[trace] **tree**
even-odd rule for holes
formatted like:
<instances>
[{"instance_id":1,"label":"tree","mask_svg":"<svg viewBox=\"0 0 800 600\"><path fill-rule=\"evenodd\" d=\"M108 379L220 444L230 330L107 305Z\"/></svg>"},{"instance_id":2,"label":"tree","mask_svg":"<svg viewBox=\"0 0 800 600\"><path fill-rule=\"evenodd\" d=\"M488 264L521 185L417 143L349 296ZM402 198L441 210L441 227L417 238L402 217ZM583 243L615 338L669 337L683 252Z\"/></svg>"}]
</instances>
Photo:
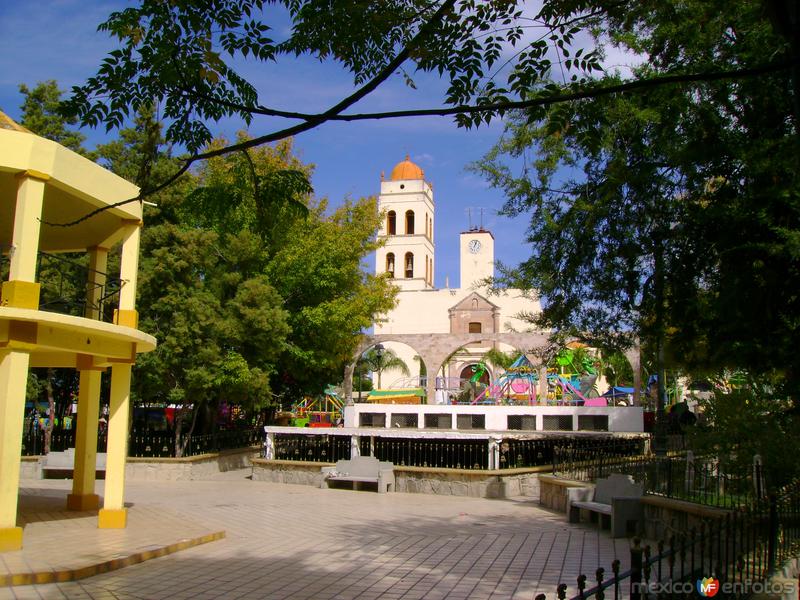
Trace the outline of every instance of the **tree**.
<instances>
[{"instance_id":1,"label":"tree","mask_svg":"<svg viewBox=\"0 0 800 600\"><path fill-rule=\"evenodd\" d=\"M264 147L209 160L199 172L200 188L189 196L179 212L184 221L196 227L212 228L221 235L247 230L260 239L262 271L285 302L290 332L281 346L280 368L271 379L274 392L292 397L320 394L330 382L338 381L356 349L361 332L371 326L375 319L393 306L396 290L386 278L367 274L362 268L362 260L379 246L374 236L381 222L375 199L347 200L329 215L327 200L312 200L309 179L312 167L301 163L292 153L292 141L285 141L273 147ZM215 145L224 146L226 140L218 140ZM247 140L243 133L238 139Z\"/></svg>"},{"instance_id":2,"label":"tree","mask_svg":"<svg viewBox=\"0 0 800 600\"><path fill-rule=\"evenodd\" d=\"M515 116L501 142L476 168L508 195L507 214L531 213L529 236L534 251L528 262L505 272L509 282L537 287L545 299L540 324L589 335L605 347L613 347L635 336L661 349L667 362L695 370L713 371L726 366L745 367L770 378L776 374L795 398L800 399L800 366L792 339L797 337L800 282L797 243L800 227L800 189L795 161L800 142L792 79L779 72L753 79L704 81L627 96L604 96ZM603 32L617 43L649 55L650 61L636 70L636 77L644 79L702 62L712 67L728 63L750 68L791 51L791 46L762 11L760 2L665 2L608 16ZM521 176L511 169L522 161Z\"/></svg>"},{"instance_id":3,"label":"tree","mask_svg":"<svg viewBox=\"0 0 800 600\"><path fill-rule=\"evenodd\" d=\"M792 0L768 0L776 26L795 54L783 48L762 64L744 67L723 63L711 64L703 58L679 64L679 70L649 79L638 79L611 86L598 85L591 76L601 70L602 48L584 48L582 32L607 32L606 24L629 23L624 19L629 12L640 18L646 9L637 3L614 0L549 0L532 18L520 0L480 2L473 0L392 0L378 4L287 0L277 3L287 10L291 28L281 21L276 7L261 0L223 0L202 4L190 2L155 3L142 0L138 5L113 13L99 28L119 40L120 47L110 53L96 73L83 86L76 86L63 111L90 126L121 127L126 118L148 104L157 104L168 123L166 138L190 150L176 178L196 161L284 139L335 120L345 121L425 115L454 115L460 126L473 127L515 108L550 105L593 96L640 90L677 82L755 77L764 73L787 72L797 61L798 26L779 12L792 13ZM337 63L353 75L355 91L319 113L288 110L262 104L260 96L268 96L270 89L259 91L237 71L245 61L276 62L307 54L324 62ZM413 71L437 74L448 83L443 107L358 114L345 112L397 73L414 88ZM214 136L207 123L234 116L250 125L256 120L293 123L252 139L219 148L204 149ZM570 85L564 89L555 84L559 76ZM658 4L670 7L672 2L663 0ZM172 181L168 179L145 194ZM290 31L281 40L280 31Z\"/></svg>"},{"instance_id":4,"label":"tree","mask_svg":"<svg viewBox=\"0 0 800 600\"><path fill-rule=\"evenodd\" d=\"M370 371L377 374L377 389L381 389L381 376L384 371L396 369L406 376L410 376L410 371L407 364L400 358L396 354L393 350L384 348L376 350L374 346L363 354L360 360L367 368Z\"/></svg>"},{"instance_id":5,"label":"tree","mask_svg":"<svg viewBox=\"0 0 800 600\"><path fill-rule=\"evenodd\" d=\"M159 338L157 350L138 358L134 386L138 398L153 402L177 405L180 409L176 418L176 451L181 454L182 431L185 421L191 434L199 419L206 432L216 425L216 409L223 400L247 409L259 408L268 403L270 391L269 378L273 374L289 329L288 316L281 297L259 269L260 244L258 238L246 232L221 238L214 232L164 224L144 231L139 289L140 327Z\"/></svg>"},{"instance_id":6,"label":"tree","mask_svg":"<svg viewBox=\"0 0 800 600\"><path fill-rule=\"evenodd\" d=\"M519 351L505 352L492 348L483 355L483 360L491 363L495 367L507 371L508 369L521 355Z\"/></svg>"},{"instance_id":7,"label":"tree","mask_svg":"<svg viewBox=\"0 0 800 600\"><path fill-rule=\"evenodd\" d=\"M56 80L38 82L32 90L24 84L19 85L19 91L25 97L21 108L22 112L21 125L38 135L54 141L71 150L89 158L94 156L83 147L86 136L73 128L77 123L77 117L65 117L60 111L63 92L59 89Z\"/></svg>"}]
</instances>

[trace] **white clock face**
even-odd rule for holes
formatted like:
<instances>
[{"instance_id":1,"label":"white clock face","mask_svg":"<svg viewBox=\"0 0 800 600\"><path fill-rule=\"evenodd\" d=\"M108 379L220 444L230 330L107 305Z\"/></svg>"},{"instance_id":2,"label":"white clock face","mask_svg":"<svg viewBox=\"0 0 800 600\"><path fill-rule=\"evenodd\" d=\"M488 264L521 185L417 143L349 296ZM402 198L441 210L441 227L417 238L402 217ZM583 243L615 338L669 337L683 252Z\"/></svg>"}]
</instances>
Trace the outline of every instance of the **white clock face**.
<instances>
[{"instance_id":1,"label":"white clock face","mask_svg":"<svg viewBox=\"0 0 800 600\"><path fill-rule=\"evenodd\" d=\"M470 253L475 254L479 253L481 249L481 243L478 239L474 239L469 241L468 246Z\"/></svg>"}]
</instances>

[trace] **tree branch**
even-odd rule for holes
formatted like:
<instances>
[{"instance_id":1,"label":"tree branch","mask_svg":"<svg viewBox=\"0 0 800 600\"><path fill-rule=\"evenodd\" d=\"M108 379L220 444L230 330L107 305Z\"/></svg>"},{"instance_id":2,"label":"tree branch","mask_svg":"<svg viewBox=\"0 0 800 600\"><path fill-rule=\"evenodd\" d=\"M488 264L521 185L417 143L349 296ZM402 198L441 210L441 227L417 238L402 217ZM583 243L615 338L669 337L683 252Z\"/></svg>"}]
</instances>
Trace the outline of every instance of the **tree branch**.
<instances>
[{"instance_id":1,"label":"tree branch","mask_svg":"<svg viewBox=\"0 0 800 600\"><path fill-rule=\"evenodd\" d=\"M149 190L144 190L136 197L97 209L80 218L68 223L53 223L42 221L42 224L55 227L69 227L80 223L103 211L137 201L169 186L185 173L194 162L278 141L314 128L328 121L341 121L346 122L422 116L443 116L489 112L503 112L511 110L553 105L566 102L615 94L639 91L666 85L755 77L794 68L800 63L797 59L769 63L750 68L694 73L679 73L637 80L611 86L592 86L580 91L564 94L541 95L527 100L433 109L420 109L344 115L339 113L360 100L375 89L397 68L405 61L413 47L434 23L454 4L455 0L450 0L439 9L434 17L388 65L369 82L356 92L323 113L312 115L305 122L266 135L204 153L195 154L187 158L181 168L163 183Z\"/></svg>"}]
</instances>

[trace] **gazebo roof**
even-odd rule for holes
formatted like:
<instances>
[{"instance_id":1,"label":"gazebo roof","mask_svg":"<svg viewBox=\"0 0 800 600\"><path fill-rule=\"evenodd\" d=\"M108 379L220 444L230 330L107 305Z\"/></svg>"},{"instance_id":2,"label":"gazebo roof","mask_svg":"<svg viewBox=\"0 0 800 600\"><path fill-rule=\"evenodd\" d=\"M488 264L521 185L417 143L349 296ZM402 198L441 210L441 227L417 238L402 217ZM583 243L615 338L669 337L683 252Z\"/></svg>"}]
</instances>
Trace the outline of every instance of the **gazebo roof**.
<instances>
[{"instance_id":1,"label":"gazebo roof","mask_svg":"<svg viewBox=\"0 0 800 600\"><path fill-rule=\"evenodd\" d=\"M79 224L68 227L57 227L46 223L66 223L80 218L97 209L136 197L140 191L137 187L99 165L53 141L35 135L0 111L0 250L7 251L11 243L18 176L25 173L45 182L44 199L39 249L50 252L81 251L94 246L109 247L119 241L124 221L141 220L142 215L140 202L134 202L108 209Z\"/></svg>"}]
</instances>

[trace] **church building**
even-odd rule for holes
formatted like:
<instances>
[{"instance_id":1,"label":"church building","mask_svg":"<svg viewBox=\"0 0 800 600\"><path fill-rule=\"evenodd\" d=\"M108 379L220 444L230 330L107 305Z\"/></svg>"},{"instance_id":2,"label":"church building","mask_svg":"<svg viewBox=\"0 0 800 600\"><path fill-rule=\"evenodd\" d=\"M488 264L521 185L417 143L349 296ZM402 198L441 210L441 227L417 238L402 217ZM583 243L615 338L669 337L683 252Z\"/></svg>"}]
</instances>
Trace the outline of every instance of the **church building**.
<instances>
[{"instance_id":1,"label":"church building","mask_svg":"<svg viewBox=\"0 0 800 600\"><path fill-rule=\"evenodd\" d=\"M526 296L519 290L510 290L500 293L489 293L485 280L495 274L494 235L481 227L474 227L461 233L458 241L460 256L460 287L435 288L436 247L435 232L435 204L432 184L425 179L423 170L407 158L394 167L388 180L382 173L379 209L385 217L378 236L386 242L376 253L376 274L388 273L399 289L397 306L375 325L374 334L495 333L529 330L531 325L518 317L523 313L537 313L540 309L538 301ZM438 373L426 373L425 367L410 347L396 342L382 344L396 353L408 365L411 375L406 377L398 370L383 372L382 388L416 387L421 385L420 376L437 376L437 400L428 399L429 403L444 400L444 394L454 394L463 379L469 379L482 369L481 358L492 347L483 342L474 342L458 350ZM494 376L492 364L486 363L487 370L482 379L485 383ZM457 240L439 240L439 249L455 244ZM495 342L498 351L511 352L514 348Z\"/></svg>"}]
</instances>

